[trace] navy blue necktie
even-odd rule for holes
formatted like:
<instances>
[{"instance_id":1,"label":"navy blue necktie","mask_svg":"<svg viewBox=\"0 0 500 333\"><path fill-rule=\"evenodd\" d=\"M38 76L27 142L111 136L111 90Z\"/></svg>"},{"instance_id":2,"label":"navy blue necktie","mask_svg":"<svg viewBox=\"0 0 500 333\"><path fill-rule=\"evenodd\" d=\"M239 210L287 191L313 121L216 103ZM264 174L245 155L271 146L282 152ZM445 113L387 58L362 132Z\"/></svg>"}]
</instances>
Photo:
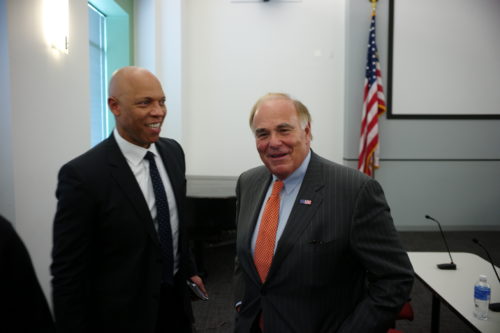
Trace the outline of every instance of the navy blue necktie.
<instances>
[{"instance_id":1,"label":"navy blue necktie","mask_svg":"<svg viewBox=\"0 0 500 333\"><path fill-rule=\"evenodd\" d=\"M162 181L152 152L148 151L145 156L145 159L149 161L149 169L155 197L157 215L156 218L158 225L158 232L160 244L163 255L163 270L162 281L173 286L173 267L174 263L172 235L170 221L170 216L168 203L165 189Z\"/></svg>"}]
</instances>

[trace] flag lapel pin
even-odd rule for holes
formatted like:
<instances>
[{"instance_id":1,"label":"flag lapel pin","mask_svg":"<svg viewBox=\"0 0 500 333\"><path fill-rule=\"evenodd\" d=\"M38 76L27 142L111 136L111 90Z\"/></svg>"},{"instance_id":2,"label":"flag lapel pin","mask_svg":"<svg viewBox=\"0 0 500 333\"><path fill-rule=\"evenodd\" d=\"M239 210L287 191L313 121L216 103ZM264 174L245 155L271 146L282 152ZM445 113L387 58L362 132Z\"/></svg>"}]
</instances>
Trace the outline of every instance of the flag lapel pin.
<instances>
[{"instance_id":1,"label":"flag lapel pin","mask_svg":"<svg viewBox=\"0 0 500 333\"><path fill-rule=\"evenodd\" d=\"M301 200L300 198L299 203L305 205L310 205L312 204L312 200L302 199Z\"/></svg>"}]
</instances>

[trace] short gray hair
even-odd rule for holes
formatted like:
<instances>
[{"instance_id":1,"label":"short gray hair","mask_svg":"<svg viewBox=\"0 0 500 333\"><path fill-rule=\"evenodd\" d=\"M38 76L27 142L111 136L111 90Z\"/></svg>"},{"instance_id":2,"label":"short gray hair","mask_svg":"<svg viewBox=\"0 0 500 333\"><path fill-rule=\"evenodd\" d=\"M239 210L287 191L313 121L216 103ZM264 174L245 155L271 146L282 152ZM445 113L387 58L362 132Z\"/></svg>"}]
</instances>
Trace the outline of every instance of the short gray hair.
<instances>
[{"instance_id":1,"label":"short gray hair","mask_svg":"<svg viewBox=\"0 0 500 333\"><path fill-rule=\"evenodd\" d=\"M254 105L251 111L249 119L249 124L252 131L254 130L253 126L253 122L255 114L258 110L261 105L266 101L274 99L282 99L291 101L293 103L298 116L301 127L303 129L308 125L306 124L311 123L312 119L310 114L307 108L303 103L298 100L294 99L289 95L285 93L268 93L261 97Z\"/></svg>"}]
</instances>

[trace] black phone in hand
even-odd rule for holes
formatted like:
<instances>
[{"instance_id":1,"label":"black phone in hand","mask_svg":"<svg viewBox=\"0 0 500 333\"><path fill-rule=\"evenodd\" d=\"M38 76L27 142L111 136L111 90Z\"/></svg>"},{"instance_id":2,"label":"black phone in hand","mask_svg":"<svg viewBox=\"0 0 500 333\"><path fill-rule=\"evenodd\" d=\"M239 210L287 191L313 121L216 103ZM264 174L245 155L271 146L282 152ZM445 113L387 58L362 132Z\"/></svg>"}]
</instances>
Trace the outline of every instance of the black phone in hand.
<instances>
[{"instance_id":1,"label":"black phone in hand","mask_svg":"<svg viewBox=\"0 0 500 333\"><path fill-rule=\"evenodd\" d=\"M200 289L195 283L189 280L186 280L186 282L189 287L194 294L200 299L207 302L208 298Z\"/></svg>"}]
</instances>

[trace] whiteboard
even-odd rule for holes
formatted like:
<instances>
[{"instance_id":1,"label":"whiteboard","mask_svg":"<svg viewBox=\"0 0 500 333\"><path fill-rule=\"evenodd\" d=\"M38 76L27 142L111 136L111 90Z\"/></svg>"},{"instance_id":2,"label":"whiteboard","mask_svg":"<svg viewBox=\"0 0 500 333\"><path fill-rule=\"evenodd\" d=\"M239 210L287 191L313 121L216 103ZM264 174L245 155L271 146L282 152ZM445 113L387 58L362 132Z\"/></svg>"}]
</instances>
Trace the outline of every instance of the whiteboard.
<instances>
[{"instance_id":1,"label":"whiteboard","mask_svg":"<svg viewBox=\"0 0 500 333\"><path fill-rule=\"evenodd\" d=\"M388 118L500 118L500 0L390 0L388 96Z\"/></svg>"}]
</instances>

